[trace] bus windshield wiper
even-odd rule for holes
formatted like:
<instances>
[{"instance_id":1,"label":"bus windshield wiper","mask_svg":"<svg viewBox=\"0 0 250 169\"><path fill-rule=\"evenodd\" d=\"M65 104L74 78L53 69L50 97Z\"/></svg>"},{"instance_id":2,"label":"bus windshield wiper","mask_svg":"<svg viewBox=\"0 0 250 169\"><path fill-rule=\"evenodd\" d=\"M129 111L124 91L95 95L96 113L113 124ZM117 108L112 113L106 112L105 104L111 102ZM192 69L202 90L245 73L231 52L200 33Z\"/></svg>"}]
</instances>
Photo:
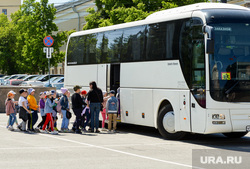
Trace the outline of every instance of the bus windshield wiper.
<instances>
[{"instance_id":1,"label":"bus windshield wiper","mask_svg":"<svg viewBox=\"0 0 250 169\"><path fill-rule=\"evenodd\" d=\"M231 87L226 91L224 91L226 92L224 93L228 95L235 87L239 82L239 80L237 80L237 82Z\"/></svg>"}]
</instances>

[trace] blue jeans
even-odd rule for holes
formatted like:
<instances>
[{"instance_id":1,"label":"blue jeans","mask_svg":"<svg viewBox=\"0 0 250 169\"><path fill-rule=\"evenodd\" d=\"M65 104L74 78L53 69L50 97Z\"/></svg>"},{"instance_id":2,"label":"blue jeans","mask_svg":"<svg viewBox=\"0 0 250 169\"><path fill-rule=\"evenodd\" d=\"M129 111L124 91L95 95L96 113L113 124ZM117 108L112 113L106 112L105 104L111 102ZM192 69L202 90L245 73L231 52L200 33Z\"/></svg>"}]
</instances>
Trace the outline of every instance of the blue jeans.
<instances>
[{"instance_id":1,"label":"blue jeans","mask_svg":"<svg viewBox=\"0 0 250 169\"><path fill-rule=\"evenodd\" d=\"M61 130L64 129L68 129L69 119L67 119L66 114L66 110L61 110L63 115L63 118L61 126Z\"/></svg>"},{"instance_id":2,"label":"blue jeans","mask_svg":"<svg viewBox=\"0 0 250 169\"><path fill-rule=\"evenodd\" d=\"M94 130L94 126L97 130L99 127L99 115L101 107L101 103L90 103L90 107L91 119L91 130Z\"/></svg>"},{"instance_id":3,"label":"blue jeans","mask_svg":"<svg viewBox=\"0 0 250 169\"><path fill-rule=\"evenodd\" d=\"M13 113L9 115L9 126L13 126L14 122L15 124L16 119L16 115Z\"/></svg>"},{"instance_id":4,"label":"blue jeans","mask_svg":"<svg viewBox=\"0 0 250 169\"><path fill-rule=\"evenodd\" d=\"M90 113L88 108L85 113L86 121L84 124L84 130L88 124L90 120Z\"/></svg>"}]
</instances>

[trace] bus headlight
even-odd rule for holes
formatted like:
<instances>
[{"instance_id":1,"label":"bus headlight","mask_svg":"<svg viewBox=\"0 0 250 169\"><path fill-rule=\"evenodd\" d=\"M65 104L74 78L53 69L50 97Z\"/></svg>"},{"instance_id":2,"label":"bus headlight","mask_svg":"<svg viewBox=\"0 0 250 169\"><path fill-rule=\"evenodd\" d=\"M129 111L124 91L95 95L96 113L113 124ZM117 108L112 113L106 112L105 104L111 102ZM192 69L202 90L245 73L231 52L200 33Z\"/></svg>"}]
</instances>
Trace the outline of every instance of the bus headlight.
<instances>
[{"instance_id":1,"label":"bus headlight","mask_svg":"<svg viewBox=\"0 0 250 169\"><path fill-rule=\"evenodd\" d=\"M224 120L225 119L225 115L223 114L212 114L212 119L220 119Z\"/></svg>"}]
</instances>

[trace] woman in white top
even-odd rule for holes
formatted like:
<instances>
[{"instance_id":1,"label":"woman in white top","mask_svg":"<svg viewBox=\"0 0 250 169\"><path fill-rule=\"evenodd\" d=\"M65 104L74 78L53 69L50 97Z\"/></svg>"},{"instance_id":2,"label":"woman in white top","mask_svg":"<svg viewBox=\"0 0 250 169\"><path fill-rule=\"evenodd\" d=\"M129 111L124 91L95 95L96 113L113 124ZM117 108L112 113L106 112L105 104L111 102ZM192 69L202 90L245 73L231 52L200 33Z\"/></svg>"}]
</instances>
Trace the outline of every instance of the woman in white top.
<instances>
[{"instance_id":1,"label":"woman in white top","mask_svg":"<svg viewBox=\"0 0 250 169\"><path fill-rule=\"evenodd\" d=\"M30 109L29 111L27 107L28 106L28 102L26 98L24 97L27 97L28 94L26 89L22 89L19 91L20 95L18 103L19 107L20 107L19 118L23 120L18 127L21 131L26 131L26 122L28 119L28 114L26 113L31 113Z\"/></svg>"}]
</instances>

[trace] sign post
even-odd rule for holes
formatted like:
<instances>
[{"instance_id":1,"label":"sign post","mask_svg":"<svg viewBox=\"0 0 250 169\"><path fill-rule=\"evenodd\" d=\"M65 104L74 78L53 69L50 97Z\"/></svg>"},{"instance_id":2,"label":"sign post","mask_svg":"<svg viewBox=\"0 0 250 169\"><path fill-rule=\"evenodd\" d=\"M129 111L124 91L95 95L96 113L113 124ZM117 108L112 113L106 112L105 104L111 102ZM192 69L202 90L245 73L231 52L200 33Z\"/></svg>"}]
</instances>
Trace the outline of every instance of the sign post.
<instances>
[{"instance_id":1,"label":"sign post","mask_svg":"<svg viewBox=\"0 0 250 169\"><path fill-rule=\"evenodd\" d=\"M43 40L45 46L48 46L43 48L44 53L46 53L46 58L48 59L48 63L49 77L49 87L50 85L50 60L52 56L53 51L54 53L54 48L50 46L52 46L54 42L54 39L50 36L46 36Z\"/></svg>"}]
</instances>

